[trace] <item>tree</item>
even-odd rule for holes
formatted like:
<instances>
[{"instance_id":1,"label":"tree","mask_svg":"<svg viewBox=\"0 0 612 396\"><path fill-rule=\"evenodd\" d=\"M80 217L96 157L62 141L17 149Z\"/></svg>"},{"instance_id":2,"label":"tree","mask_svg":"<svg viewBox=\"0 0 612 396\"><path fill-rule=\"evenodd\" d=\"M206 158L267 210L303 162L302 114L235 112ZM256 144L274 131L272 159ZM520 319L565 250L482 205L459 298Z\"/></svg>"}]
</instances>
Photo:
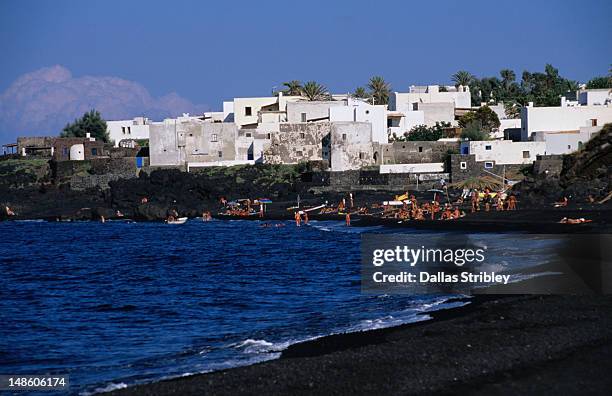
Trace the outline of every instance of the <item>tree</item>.
<instances>
[{"instance_id":1,"label":"tree","mask_svg":"<svg viewBox=\"0 0 612 396\"><path fill-rule=\"evenodd\" d=\"M93 109L84 114L81 118L77 119L71 124L67 124L60 135L62 137L86 137L87 132L92 137L105 142L109 142L109 136L107 130L107 124L102 118L100 113Z\"/></svg>"},{"instance_id":2,"label":"tree","mask_svg":"<svg viewBox=\"0 0 612 396\"><path fill-rule=\"evenodd\" d=\"M300 81L298 80L293 80L288 82L284 82L283 85L287 88L282 91L284 95L293 96L301 96L302 94L302 85Z\"/></svg>"},{"instance_id":3,"label":"tree","mask_svg":"<svg viewBox=\"0 0 612 396\"><path fill-rule=\"evenodd\" d=\"M505 102L504 105L504 109L505 113L508 118L520 118L521 108L522 108L519 104L510 102Z\"/></svg>"},{"instance_id":4,"label":"tree","mask_svg":"<svg viewBox=\"0 0 612 396\"><path fill-rule=\"evenodd\" d=\"M601 89L612 88L612 78L608 77L599 76L589 80L585 87L588 89Z\"/></svg>"},{"instance_id":5,"label":"tree","mask_svg":"<svg viewBox=\"0 0 612 396\"><path fill-rule=\"evenodd\" d=\"M454 74L451 77L456 86L461 85L466 86L470 86L474 79L474 76L470 73L469 72L464 70L460 70Z\"/></svg>"},{"instance_id":6,"label":"tree","mask_svg":"<svg viewBox=\"0 0 612 396\"><path fill-rule=\"evenodd\" d=\"M487 132L483 131L481 126L478 121L472 121L464 127L460 138L467 139L473 141L478 141L489 140L489 135Z\"/></svg>"},{"instance_id":7,"label":"tree","mask_svg":"<svg viewBox=\"0 0 612 396\"><path fill-rule=\"evenodd\" d=\"M302 90L302 95L306 97L310 101L324 100L330 97L325 86L314 81L308 81L303 85Z\"/></svg>"},{"instance_id":8,"label":"tree","mask_svg":"<svg viewBox=\"0 0 612 396\"><path fill-rule=\"evenodd\" d=\"M388 104L389 98L391 91L391 86L380 76L374 76L369 80L368 86L371 95L374 99L374 104L379 105Z\"/></svg>"},{"instance_id":9,"label":"tree","mask_svg":"<svg viewBox=\"0 0 612 396\"><path fill-rule=\"evenodd\" d=\"M467 128L469 125L474 124L480 129L485 131L489 133L494 129L499 127L500 123L499 119L497 115L490 107L486 106L482 106L475 111L471 111L465 114L459 118L459 125L463 128Z\"/></svg>"},{"instance_id":10,"label":"tree","mask_svg":"<svg viewBox=\"0 0 612 396\"><path fill-rule=\"evenodd\" d=\"M515 81L516 77L515 72L509 69L504 69L500 71L500 75L502 78L502 83L506 89L509 89L512 83Z\"/></svg>"},{"instance_id":11,"label":"tree","mask_svg":"<svg viewBox=\"0 0 612 396\"><path fill-rule=\"evenodd\" d=\"M451 127L451 124L447 122L436 122L435 126L429 127L425 125L418 125L413 127L410 131L406 132L402 136L398 137L394 132L389 138L389 141L435 141L445 136L445 128Z\"/></svg>"},{"instance_id":12,"label":"tree","mask_svg":"<svg viewBox=\"0 0 612 396\"><path fill-rule=\"evenodd\" d=\"M408 133L406 137L406 141L436 141L443 137L444 137L444 128L450 127L450 123L440 122L442 123L436 122L435 126L431 127L428 127L424 125L418 125L412 128Z\"/></svg>"},{"instance_id":13,"label":"tree","mask_svg":"<svg viewBox=\"0 0 612 396\"><path fill-rule=\"evenodd\" d=\"M366 98L370 97L370 96L364 87L357 87L352 95L353 97L358 98Z\"/></svg>"}]
</instances>

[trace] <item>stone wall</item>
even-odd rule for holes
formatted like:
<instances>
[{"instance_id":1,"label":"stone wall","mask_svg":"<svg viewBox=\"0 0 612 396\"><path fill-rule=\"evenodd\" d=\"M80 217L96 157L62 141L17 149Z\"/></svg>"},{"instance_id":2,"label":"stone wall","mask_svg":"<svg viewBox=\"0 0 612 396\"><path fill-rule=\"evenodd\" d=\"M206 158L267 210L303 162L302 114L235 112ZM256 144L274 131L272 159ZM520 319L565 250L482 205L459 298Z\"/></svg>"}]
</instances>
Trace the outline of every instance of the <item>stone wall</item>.
<instances>
[{"instance_id":1,"label":"stone wall","mask_svg":"<svg viewBox=\"0 0 612 396\"><path fill-rule=\"evenodd\" d=\"M496 164L495 161L476 161L475 155L457 154L452 154L450 161L450 168L451 182L454 183L462 181L471 178L483 177L487 176L495 178L496 177L490 174L492 173L501 177L505 171L506 177L517 174L525 165L521 164L503 165ZM490 162L494 165L490 168L485 168L485 162Z\"/></svg>"},{"instance_id":2,"label":"stone wall","mask_svg":"<svg viewBox=\"0 0 612 396\"><path fill-rule=\"evenodd\" d=\"M99 158L90 160L78 161L52 161L51 166L53 178L57 184L68 183L73 190L83 190L89 188L97 187L103 189L109 188L108 182L116 180L136 178L141 170L137 166L137 159L134 157L126 157L122 158ZM143 168L148 167L148 159L142 158L142 164Z\"/></svg>"},{"instance_id":3,"label":"stone wall","mask_svg":"<svg viewBox=\"0 0 612 396\"><path fill-rule=\"evenodd\" d=\"M52 158L56 161L67 161L71 160L70 155L70 150L73 145L83 144L84 148L83 155L85 160L93 159L105 155L104 150L104 143L97 140L93 141L87 138L78 138L55 138L53 142L54 153Z\"/></svg>"},{"instance_id":4,"label":"stone wall","mask_svg":"<svg viewBox=\"0 0 612 396\"><path fill-rule=\"evenodd\" d=\"M559 176L563 168L563 155L538 155L533 167L533 172L536 174L540 174L545 173L549 176Z\"/></svg>"},{"instance_id":5,"label":"stone wall","mask_svg":"<svg viewBox=\"0 0 612 396\"><path fill-rule=\"evenodd\" d=\"M331 128L331 167L332 171L339 171L354 170L373 165L376 163L374 146L372 142L372 124L363 122L333 122Z\"/></svg>"},{"instance_id":6,"label":"stone wall","mask_svg":"<svg viewBox=\"0 0 612 396\"><path fill-rule=\"evenodd\" d=\"M320 190L356 191L363 190L382 190L399 191L407 189L415 189L418 184L421 189L429 188L439 183L439 179L449 180L449 174L445 173L427 174L380 174L376 168L371 170L352 170L335 172L331 171L310 172L302 174L302 182L309 187Z\"/></svg>"},{"instance_id":7,"label":"stone wall","mask_svg":"<svg viewBox=\"0 0 612 396\"><path fill-rule=\"evenodd\" d=\"M271 135L270 144L264 150L263 159L265 163L276 164L296 164L302 162L323 160L323 152L324 138L330 134L330 123L326 122L315 123L292 123L280 124L280 129L278 133Z\"/></svg>"},{"instance_id":8,"label":"stone wall","mask_svg":"<svg viewBox=\"0 0 612 396\"><path fill-rule=\"evenodd\" d=\"M447 158L449 152L455 153L459 153L460 147L460 142L430 141L408 141L404 142L395 142L388 144L382 146L382 164L402 164L429 163L444 162Z\"/></svg>"},{"instance_id":9,"label":"stone wall","mask_svg":"<svg viewBox=\"0 0 612 396\"><path fill-rule=\"evenodd\" d=\"M51 158L51 148L56 137L33 137L28 136L24 137L17 137L17 153L21 156L25 148L28 156L32 156L44 158Z\"/></svg>"}]
</instances>

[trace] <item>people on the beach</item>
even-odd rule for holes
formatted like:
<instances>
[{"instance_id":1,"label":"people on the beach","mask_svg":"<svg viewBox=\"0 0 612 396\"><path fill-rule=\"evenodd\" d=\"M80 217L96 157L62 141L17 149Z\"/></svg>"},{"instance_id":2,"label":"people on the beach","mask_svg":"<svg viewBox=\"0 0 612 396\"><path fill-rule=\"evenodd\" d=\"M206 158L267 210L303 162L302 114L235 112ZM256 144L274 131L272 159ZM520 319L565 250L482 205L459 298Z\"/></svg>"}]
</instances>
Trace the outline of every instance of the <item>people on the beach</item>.
<instances>
[{"instance_id":1,"label":"people on the beach","mask_svg":"<svg viewBox=\"0 0 612 396\"><path fill-rule=\"evenodd\" d=\"M10 207L7 204L5 207L5 212L7 216L14 216L16 215L14 211L12 211Z\"/></svg>"},{"instance_id":2,"label":"people on the beach","mask_svg":"<svg viewBox=\"0 0 612 396\"><path fill-rule=\"evenodd\" d=\"M484 192L484 197L485 211L489 213L490 209L492 201L492 195L490 189L486 188Z\"/></svg>"},{"instance_id":3,"label":"people on the beach","mask_svg":"<svg viewBox=\"0 0 612 396\"><path fill-rule=\"evenodd\" d=\"M559 222L559 223L564 224L576 224L587 223L592 222L592 220L583 218L578 218L578 219L563 217Z\"/></svg>"},{"instance_id":4,"label":"people on the beach","mask_svg":"<svg viewBox=\"0 0 612 396\"><path fill-rule=\"evenodd\" d=\"M516 201L517 203L516 197L514 194L510 194L510 195L507 199L507 210L516 210Z\"/></svg>"},{"instance_id":5,"label":"people on the beach","mask_svg":"<svg viewBox=\"0 0 612 396\"><path fill-rule=\"evenodd\" d=\"M570 200L566 197L568 196L564 196L560 201L554 203L554 207L565 207L568 205L569 201Z\"/></svg>"},{"instance_id":6,"label":"people on the beach","mask_svg":"<svg viewBox=\"0 0 612 396\"><path fill-rule=\"evenodd\" d=\"M294 212L294 217L297 228L301 226L301 216L299 212Z\"/></svg>"},{"instance_id":7,"label":"people on the beach","mask_svg":"<svg viewBox=\"0 0 612 396\"><path fill-rule=\"evenodd\" d=\"M479 191L476 189L472 191L471 200L472 213L476 213L475 212L480 210L479 203L480 199L479 195Z\"/></svg>"},{"instance_id":8,"label":"people on the beach","mask_svg":"<svg viewBox=\"0 0 612 396\"><path fill-rule=\"evenodd\" d=\"M345 218L346 226L351 226L351 219L350 214L351 213L347 212Z\"/></svg>"}]
</instances>

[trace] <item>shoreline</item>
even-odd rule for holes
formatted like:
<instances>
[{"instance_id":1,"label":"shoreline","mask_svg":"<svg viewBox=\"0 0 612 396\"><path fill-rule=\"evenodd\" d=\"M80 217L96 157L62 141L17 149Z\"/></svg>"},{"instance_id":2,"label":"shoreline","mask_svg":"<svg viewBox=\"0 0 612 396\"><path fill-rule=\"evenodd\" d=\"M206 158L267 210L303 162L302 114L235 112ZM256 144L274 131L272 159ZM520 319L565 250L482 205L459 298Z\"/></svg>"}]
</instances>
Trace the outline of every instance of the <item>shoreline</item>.
<instances>
[{"instance_id":1,"label":"shoreline","mask_svg":"<svg viewBox=\"0 0 612 396\"><path fill-rule=\"evenodd\" d=\"M186 395L207 394L335 394L345 393L369 394L373 392L391 394L457 393L462 391L479 394L498 392L505 394L562 392L566 394L605 394L612 382L605 373L612 369L612 361L604 359L612 350L612 317L607 314L612 307L612 296L484 296L472 297L467 305L428 313L432 319L387 328L326 336L289 346L277 359L251 365L134 386L106 393L111 395L180 394ZM580 373L580 381L574 381L574 372Z\"/></svg>"},{"instance_id":2,"label":"shoreline","mask_svg":"<svg viewBox=\"0 0 612 396\"><path fill-rule=\"evenodd\" d=\"M524 209L514 211L490 212L478 212L456 220L403 220L391 218L384 218L368 215L352 215L352 227L369 227L382 226L388 228L407 228L445 232L450 231L473 232L520 232L532 234L557 234L576 233L595 234L612 233L612 209L605 207L596 208L568 208L558 209L546 208ZM257 216L234 216L214 214L212 218L216 220L227 221L293 221L293 213L283 213L279 211L267 214L263 219ZM43 220L48 222L97 221L88 219L33 218L17 216L16 218L9 218L2 222ZM310 221L334 221L345 222L345 216L334 214L310 214ZM576 224L561 224L557 222L563 217L578 218L582 217L590 219L592 223ZM123 221L129 221L150 223L163 222L163 220L147 220L131 218L127 217L113 217L106 219L114 222ZM199 219L196 217L189 220Z\"/></svg>"}]
</instances>

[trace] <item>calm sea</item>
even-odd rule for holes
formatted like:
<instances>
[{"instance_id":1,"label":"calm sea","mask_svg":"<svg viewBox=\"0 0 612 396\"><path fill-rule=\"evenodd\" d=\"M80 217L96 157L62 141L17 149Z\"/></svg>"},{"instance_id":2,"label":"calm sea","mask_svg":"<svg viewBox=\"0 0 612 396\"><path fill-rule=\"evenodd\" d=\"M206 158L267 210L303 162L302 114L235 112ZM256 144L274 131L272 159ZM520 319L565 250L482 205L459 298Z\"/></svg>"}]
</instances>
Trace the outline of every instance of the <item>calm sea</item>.
<instances>
[{"instance_id":1,"label":"calm sea","mask_svg":"<svg viewBox=\"0 0 612 396\"><path fill-rule=\"evenodd\" d=\"M378 229L347 228L341 222L315 222L299 229L287 221L284 227L262 227L258 221L190 221L183 225L168 225L160 223L90 222L78 223L0 222L0 374L69 374L73 394L86 394L161 379L243 365L277 357L289 344L333 333L385 327L428 318L420 313L459 304L446 302L446 296L365 296L360 293L359 232L385 232ZM498 246L500 265L504 265L502 256L511 250L523 249L508 239L491 238L491 243ZM417 238L427 235L406 230ZM525 260L538 260L529 252Z\"/></svg>"}]
</instances>

